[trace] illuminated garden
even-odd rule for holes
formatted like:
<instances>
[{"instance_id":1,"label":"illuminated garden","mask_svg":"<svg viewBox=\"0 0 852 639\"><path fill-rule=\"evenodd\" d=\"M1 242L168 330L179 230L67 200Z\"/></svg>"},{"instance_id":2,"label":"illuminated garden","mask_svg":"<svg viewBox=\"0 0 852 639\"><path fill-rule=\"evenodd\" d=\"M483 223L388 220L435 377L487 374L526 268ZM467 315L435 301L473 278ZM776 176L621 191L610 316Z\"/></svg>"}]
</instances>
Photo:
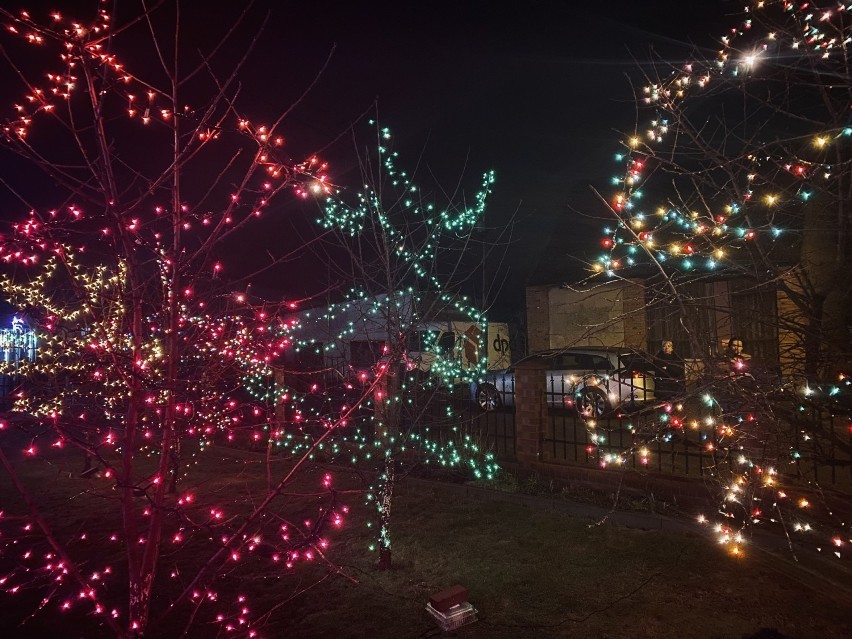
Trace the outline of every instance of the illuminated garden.
<instances>
[{"instance_id":1,"label":"illuminated garden","mask_svg":"<svg viewBox=\"0 0 852 639\"><path fill-rule=\"evenodd\" d=\"M492 305L514 264L516 222L489 223L507 166L475 166L448 189L373 108L352 119L344 156L323 144L300 153L291 115L331 62L322 63L291 106L245 100L257 27L249 8L211 40L170 0L126 9L101 0L89 22L72 13L0 9L7 83L0 106L4 152L0 285L9 313L0 333L0 464L0 614L5 636L166 637L476 636L705 637L849 637L849 546L852 542L852 363L849 278L852 219L852 103L848 49L852 36L852 5L751 1L716 43L703 43L684 60L659 59L636 70L635 102L613 126L623 137L596 141L613 149L616 175L594 186L602 234L588 239L580 277L553 285L576 306L638 290L634 308L622 296L607 317L560 332L558 320L531 304L510 318ZM677 391L599 415L581 409L570 391L555 411L544 402L557 391L536 387L513 367L513 404L478 405L477 388L545 340L549 349L602 345L656 350L660 342L674 339L687 367ZM464 584L463 617L436 613L440 590ZM583 383L605 389L613 374L594 371ZM260 281L284 282L288 290L272 294ZM635 345L626 336L634 324L643 327ZM740 306L722 306L721 291Z\"/></svg>"}]
</instances>

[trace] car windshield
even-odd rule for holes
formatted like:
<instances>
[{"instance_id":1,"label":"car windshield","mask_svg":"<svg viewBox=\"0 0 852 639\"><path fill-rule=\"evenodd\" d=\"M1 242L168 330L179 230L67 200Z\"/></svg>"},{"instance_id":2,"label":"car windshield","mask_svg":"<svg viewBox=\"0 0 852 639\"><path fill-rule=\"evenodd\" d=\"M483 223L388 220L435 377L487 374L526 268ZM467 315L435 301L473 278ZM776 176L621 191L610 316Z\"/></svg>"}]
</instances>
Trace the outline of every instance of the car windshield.
<instances>
[{"instance_id":1,"label":"car windshield","mask_svg":"<svg viewBox=\"0 0 852 639\"><path fill-rule=\"evenodd\" d=\"M639 352L620 353L619 357L619 362L621 367L627 370L634 371L653 371L655 367L653 362L653 358L646 353Z\"/></svg>"},{"instance_id":2,"label":"car windshield","mask_svg":"<svg viewBox=\"0 0 852 639\"><path fill-rule=\"evenodd\" d=\"M553 368L563 370L609 370L613 368L612 364L606 356L590 353L584 353L571 352L560 354L554 358Z\"/></svg>"}]
</instances>

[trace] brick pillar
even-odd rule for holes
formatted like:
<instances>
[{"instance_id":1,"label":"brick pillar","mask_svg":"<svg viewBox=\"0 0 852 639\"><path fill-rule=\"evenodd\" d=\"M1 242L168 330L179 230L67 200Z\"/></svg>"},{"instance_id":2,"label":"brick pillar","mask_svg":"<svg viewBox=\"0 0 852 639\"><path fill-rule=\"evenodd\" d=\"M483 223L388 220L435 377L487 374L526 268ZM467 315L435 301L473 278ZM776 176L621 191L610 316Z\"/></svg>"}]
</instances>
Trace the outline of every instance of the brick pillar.
<instances>
[{"instance_id":1,"label":"brick pillar","mask_svg":"<svg viewBox=\"0 0 852 639\"><path fill-rule=\"evenodd\" d=\"M547 412L545 395L546 385L546 367L543 361L532 360L517 364L515 371L515 418L516 460L522 466L535 466L542 461L542 450Z\"/></svg>"}]
</instances>

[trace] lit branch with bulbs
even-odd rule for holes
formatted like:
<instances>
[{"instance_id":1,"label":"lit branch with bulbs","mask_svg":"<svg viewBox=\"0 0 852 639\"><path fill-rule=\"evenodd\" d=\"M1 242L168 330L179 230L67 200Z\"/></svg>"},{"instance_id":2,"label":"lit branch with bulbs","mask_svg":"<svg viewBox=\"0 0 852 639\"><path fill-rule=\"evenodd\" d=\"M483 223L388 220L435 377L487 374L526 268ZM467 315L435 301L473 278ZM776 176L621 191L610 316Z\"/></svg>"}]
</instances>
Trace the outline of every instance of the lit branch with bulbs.
<instances>
[{"instance_id":1,"label":"lit branch with bulbs","mask_svg":"<svg viewBox=\"0 0 852 639\"><path fill-rule=\"evenodd\" d=\"M755 527L782 528L791 539L839 555L852 539L848 523L827 498L825 480L805 470L803 453L848 455L852 422L850 418L849 337L835 326L848 303L849 244L852 141L846 48L852 35L849 7L843 3L748 2L741 21L722 37L715 59L695 58L676 67L661 61L659 75L648 74L636 98L639 125L625 134L615 158L619 166L608 203L614 222L604 229L598 253L589 265L593 280L634 278L657 282L654 295L677 309L692 349L697 375L688 394L629 424L634 444L621 452L600 453L602 467L619 468L636 458L646 467L657 442L686 441L685 432L694 434L709 464L705 473L719 499L719 513L701 518L733 553L739 555ZM701 326L688 325L697 305L713 305L713 299L697 301L696 286L737 277L749 279L748 295L767 292L793 309L771 327L772 336L782 349L778 375L770 376L755 360L727 360ZM589 426L591 450L611 444L592 422Z\"/></svg>"}]
</instances>

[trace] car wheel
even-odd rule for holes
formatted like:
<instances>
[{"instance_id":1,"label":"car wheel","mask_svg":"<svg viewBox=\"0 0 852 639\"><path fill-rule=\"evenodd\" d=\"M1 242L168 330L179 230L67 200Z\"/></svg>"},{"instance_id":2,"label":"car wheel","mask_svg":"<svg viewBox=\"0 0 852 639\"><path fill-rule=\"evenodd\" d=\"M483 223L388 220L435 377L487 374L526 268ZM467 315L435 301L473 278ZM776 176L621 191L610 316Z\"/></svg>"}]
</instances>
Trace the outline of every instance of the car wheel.
<instances>
[{"instance_id":1,"label":"car wheel","mask_svg":"<svg viewBox=\"0 0 852 639\"><path fill-rule=\"evenodd\" d=\"M579 391L576 404L578 412L583 416L592 417L603 417L610 411L607 394L600 388L593 386L585 386Z\"/></svg>"},{"instance_id":2,"label":"car wheel","mask_svg":"<svg viewBox=\"0 0 852 639\"><path fill-rule=\"evenodd\" d=\"M501 404L499 394L496 388L489 384L483 384L478 386L475 394L476 402L480 409L484 411L493 411L500 407Z\"/></svg>"}]
</instances>

